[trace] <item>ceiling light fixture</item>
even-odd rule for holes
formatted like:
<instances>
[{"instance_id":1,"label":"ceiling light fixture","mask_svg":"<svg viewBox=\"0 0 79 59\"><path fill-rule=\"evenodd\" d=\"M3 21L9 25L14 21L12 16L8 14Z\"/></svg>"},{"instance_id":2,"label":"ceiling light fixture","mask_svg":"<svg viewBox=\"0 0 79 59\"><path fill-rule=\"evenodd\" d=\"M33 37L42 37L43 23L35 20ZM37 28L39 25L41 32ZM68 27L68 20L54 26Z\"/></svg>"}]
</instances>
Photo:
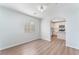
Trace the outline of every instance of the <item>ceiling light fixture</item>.
<instances>
[{"instance_id":1,"label":"ceiling light fixture","mask_svg":"<svg viewBox=\"0 0 79 59\"><path fill-rule=\"evenodd\" d=\"M47 7L46 5L40 5L39 7L38 5L38 10L41 12L45 11Z\"/></svg>"}]
</instances>

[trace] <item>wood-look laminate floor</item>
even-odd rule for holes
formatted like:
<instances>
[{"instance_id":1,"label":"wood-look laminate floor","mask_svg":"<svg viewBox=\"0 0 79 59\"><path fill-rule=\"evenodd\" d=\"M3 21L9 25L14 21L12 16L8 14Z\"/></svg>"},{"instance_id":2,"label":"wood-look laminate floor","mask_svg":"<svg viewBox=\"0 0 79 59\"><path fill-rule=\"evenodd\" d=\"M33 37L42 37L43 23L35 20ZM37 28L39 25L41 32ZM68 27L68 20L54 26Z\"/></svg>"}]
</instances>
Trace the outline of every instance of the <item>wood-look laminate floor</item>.
<instances>
[{"instance_id":1,"label":"wood-look laminate floor","mask_svg":"<svg viewBox=\"0 0 79 59\"><path fill-rule=\"evenodd\" d=\"M11 48L1 51L0 50L0 55L79 55L79 50L71 48L65 46L65 41L60 39L58 39L55 37L53 37L51 42L39 39L40 40L35 40L28 43L23 44L15 47Z\"/></svg>"}]
</instances>

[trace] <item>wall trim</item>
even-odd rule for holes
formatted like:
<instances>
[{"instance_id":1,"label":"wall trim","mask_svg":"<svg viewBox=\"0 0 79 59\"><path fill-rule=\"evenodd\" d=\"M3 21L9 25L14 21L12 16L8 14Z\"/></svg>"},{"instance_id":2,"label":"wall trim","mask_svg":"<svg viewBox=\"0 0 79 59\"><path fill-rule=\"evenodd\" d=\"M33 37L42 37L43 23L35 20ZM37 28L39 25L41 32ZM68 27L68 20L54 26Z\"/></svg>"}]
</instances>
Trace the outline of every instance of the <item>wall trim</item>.
<instances>
[{"instance_id":1,"label":"wall trim","mask_svg":"<svg viewBox=\"0 0 79 59\"><path fill-rule=\"evenodd\" d=\"M0 48L0 50L4 50L7 49L18 46L23 44L28 43L35 40L39 40L37 39L33 39L28 41L26 39L26 41L15 44L2 48ZM39 39L40 39L40 38L39 37Z\"/></svg>"},{"instance_id":2,"label":"wall trim","mask_svg":"<svg viewBox=\"0 0 79 59\"><path fill-rule=\"evenodd\" d=\"M66 44L66 47L75 48L73 49L78 49L79 51L79 47L70 45L68 44Z\"/></svg>"}]
</instances>

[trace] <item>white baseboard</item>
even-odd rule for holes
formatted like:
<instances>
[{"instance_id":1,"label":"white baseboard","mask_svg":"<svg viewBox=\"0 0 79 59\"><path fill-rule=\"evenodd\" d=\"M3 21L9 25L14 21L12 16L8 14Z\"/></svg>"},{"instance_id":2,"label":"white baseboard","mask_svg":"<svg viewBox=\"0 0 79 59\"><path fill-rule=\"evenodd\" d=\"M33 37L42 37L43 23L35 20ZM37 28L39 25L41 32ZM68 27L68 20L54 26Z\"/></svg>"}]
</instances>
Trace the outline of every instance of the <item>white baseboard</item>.
<instances>
[{"instance_id":1,"label":"white baseboard","mask_svg":"<svg viewBox=\"0 0 79 59\"><path fill-rule=\"evenodd\" d=\"M79 47L78 46L74 46L67 44L65 45L68 47L70 47L75 49L79 49Z\"/></svg>"},{"instance_id":2,"label":"white baseboard","mask_svg":"<svg viewBox=\"0 0 79 59\"><path fill-rule=\"evenodd\" d=\"M3 50L13 47L26 43L30 42L31 41L36 40L38 39L33 39L31 40L22 42L15 44L2 48L0 48L0 50Z\"/></svg>"},{"instance_id":3,"label":"white baseboard","mask_svg":"<svg viewBox=\"0 0 79 59\"><path fill-rule=\"evenodd\" d=\"M41 39L44 40L51 42L50 41L52 40L45 39Z\"/></svg>"}]
</instances>

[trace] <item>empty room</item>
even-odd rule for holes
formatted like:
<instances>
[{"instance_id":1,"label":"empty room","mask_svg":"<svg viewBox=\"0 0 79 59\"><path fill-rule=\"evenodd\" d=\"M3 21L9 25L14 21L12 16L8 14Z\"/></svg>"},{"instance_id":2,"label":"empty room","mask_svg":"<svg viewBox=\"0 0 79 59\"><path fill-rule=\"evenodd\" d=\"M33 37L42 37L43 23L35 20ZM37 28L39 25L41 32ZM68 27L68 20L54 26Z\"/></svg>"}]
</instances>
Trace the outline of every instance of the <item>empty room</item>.
<instances>
[{"instance_id":1,"label":"empty room","mask_svg":"<svg viewBox=\"0 0 79 59\"><path fill-rule=\"evenodd\" d=\"M79 23L79 3L0 3L0 55L79 55L79 25L78 27Z\"/></svg>"}]
</instances>

